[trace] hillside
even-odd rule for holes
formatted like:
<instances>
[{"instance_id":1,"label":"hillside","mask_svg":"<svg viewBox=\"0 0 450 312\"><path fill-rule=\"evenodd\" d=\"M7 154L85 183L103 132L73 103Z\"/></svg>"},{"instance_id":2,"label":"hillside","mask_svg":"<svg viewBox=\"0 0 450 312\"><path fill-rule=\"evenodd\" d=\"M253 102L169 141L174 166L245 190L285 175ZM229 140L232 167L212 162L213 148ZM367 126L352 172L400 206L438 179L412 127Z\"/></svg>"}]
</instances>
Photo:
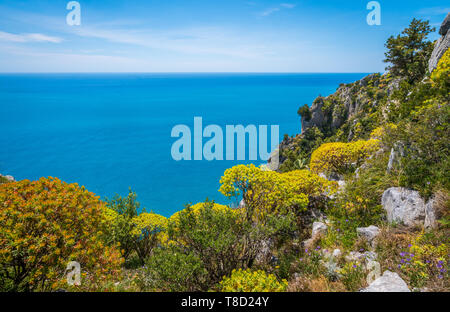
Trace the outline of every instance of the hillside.
<instances>
[{"instance_id":1,"label":"hillside","mask_svg":"<svg viewBox=\"0 0 450 312\"><path fill-rule=\"evenodd\" d=\"M299 107L303 132L280 143L281 166L277 172L252 165L240 165L227 169L220 180L220 193L229 198L242 199L242 205L236 209L209 201L187 206L169 218L141 210L136 194L130 190L128 196L103 200L77 184L68 184L56 178L42 178L37 181L16 181L11 177L0 177L0 291L126 291L321 292L325 291L356 292L435 292L450 291L449 267L450 241L450 85L449 14L439 30L442 37L435 43L428 41L428 35L434 31L427 22L414 19L400 35L390 37L386 43L387 73L370 75L354 83L341 85L333 95L317 98L311 106ZM68 266L82 267L81 279L68 283L66 277Z\"/></svg>"}]
</instances>

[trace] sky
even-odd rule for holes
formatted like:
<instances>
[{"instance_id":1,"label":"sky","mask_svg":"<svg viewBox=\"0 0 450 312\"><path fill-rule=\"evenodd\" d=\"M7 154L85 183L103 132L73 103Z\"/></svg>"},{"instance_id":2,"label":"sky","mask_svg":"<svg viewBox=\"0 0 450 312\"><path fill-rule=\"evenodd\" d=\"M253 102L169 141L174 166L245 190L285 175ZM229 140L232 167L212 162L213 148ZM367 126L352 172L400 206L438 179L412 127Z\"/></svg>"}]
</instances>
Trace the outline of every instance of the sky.
<instances>
[{"instance_id":1,"label":"sky","mask_svg":"<svg viewBox=\"0 0 450 312\"><path fill-rule=\"evenodd\" d=\"M0 72L6 73L67 72L302 72L355 72L364 73L384 71L384 43L389 36L400 33L414 17L428 20L437 30L450 9L449 0L380 0L381 12L381 25L368 25L366 19L371 10L367 9L368 0L205 0L80 0L81 25L69 26L66 21L68 0L0 0ZM434 40L438 38L437 32L430 37Z\"/></svg>"}]
</instances>

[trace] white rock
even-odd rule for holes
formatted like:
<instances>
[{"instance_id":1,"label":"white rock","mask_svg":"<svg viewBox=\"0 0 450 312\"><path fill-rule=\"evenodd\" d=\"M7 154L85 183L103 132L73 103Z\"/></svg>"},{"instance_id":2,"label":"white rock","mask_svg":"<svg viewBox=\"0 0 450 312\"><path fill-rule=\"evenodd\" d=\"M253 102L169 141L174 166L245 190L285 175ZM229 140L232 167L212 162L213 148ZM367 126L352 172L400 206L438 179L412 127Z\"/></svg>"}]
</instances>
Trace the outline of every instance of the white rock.
<instances>
[{"instance_id":1,"label":"white rock","mask_svg":"<svg viewBox=\"0 0 450 312\"><path fill-rule=\"evenodd\" d=\"M397 222L412 227L418 225L423 225L425 218L425 201L420 197L419 192L399 187L390 188L385 191L382 197L382 205L387 214L387 218L390 223Z\"/></svg>"},{"instance_id":2,"label":"white rock","mask_svg":"<svg viewBox=\"0 0 450 312\"><path fill-rule=\"evenodd\" d=\"M379 235L380 231L381 230L377 227L372 225L371 226L362 228L357 228L358 237L359 236L364 238L368 241L366 242L372 243L375 238Z\"/></svg>"},{"instance_id":3,"label":"white rock","mask_svg":"<svg viewBox=\"0 0 450 312\"><path fill-rule=\"evenodd\" d=\"M401 278L398 274L389 271L385 271L383 275L370 284L367 288L363 289L362 292L411 292L407 285Z\"/></svg>"}]
</instances>

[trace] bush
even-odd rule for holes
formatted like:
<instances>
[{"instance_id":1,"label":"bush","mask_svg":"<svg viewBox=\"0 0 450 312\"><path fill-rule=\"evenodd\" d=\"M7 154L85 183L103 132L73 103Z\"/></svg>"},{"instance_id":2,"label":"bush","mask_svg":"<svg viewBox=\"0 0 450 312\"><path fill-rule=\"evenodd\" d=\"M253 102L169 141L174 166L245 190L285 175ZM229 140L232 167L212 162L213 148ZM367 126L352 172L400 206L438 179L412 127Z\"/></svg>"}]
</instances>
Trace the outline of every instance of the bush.
<instances>
[{"instance_id":1,"label":"bush","mask_svg":"<svg viewBox=\"0 0 450 312\"><path fill-rule=\"evenodd\" d=\"M60 287L67 288L65 273L67 264L71 261L76 261L80 263L82 271L81 289L95 290L101 283L118 275L122 260L119 250L114 246L105 246L102 239L105 230L110 225L106 223L105 214L106 206L93 194L75 184L67 184L55 178L43 178L38 181L31 182L27 180L0 185L0 290L5 291L46 291Z\"/></svg>"},{"instance_id":2,"label":"bush","mask_svg":"<svg viewBox=\"0 0 450 312\"><path fill-rule=\"evenodd\" d=\"M146 269L145 281L141 283L144 288L150 288L150 290L179 292L208 291L208 274L200 258L192 252L187 249L177 246L172 245L170 246L155 249L153 253L147 262Z\"/></svg>"},{"instance_id":3,"label":"bush","mask_svg":"<svg viewBox=\"0 0 450 312\"><path fill-rule=\"evenodd\" d=\"M195 210L190 206L176 214L176 218L170 217L168 232L170 243L154 250L154 254L150 258L147 264L149 279L154 280L156 285L161 284L165 285L165 281L157 282L162 278L177 282L170 290L197 290L206 291L219 283L223 276L228 276L235 269L252 267L265 241L269 239L274 239L279 235L291 231L293 222L289 218L281 216L268 218L265 226L246 221L245 212L241 209L234 210L208 201L207 202L195 205ZM180 255L189 259L185 271L174 269L170 269L172 265L176 267L175 260L177 259L174 254ZM193 280L189 278L185 279L186 272L197 272L200 277ZM169 269L156 265L158 261L169 267ZM163 257L168 259L159 259Z\"/></svg>"},{"instance_id":4,"label":"bush","mask_svg":"<svg viewBox=\"0 0 450 312\"><path fill-rule=\"evenodd\" d=\"M131 233L134 239L134 248L142 264L144 264L147 257L151 254L152 250L167 239L165 231L167 228L167 219L163 216L157 214L151 213L141 213L140 215L133 218L132 220L134 227Z\"/></svg>"},{"instance_id":5,"label":"bush","mask_svg":"<svg viewBox=\"0 0 450 312\"><path fill-rule=\"evenodd\" d=\"M220 290L223 292L285 292L287 288L288 284L286 280L278 281L274 274L267 274L263 271L259 271L243 270L239 270L233 270L233 271L230 277L225 277L220 283Z\"/></svg>"},{"instance_id":6,"label":"bush","mask_svg":"<svg viewBox=\"0 0 450 312\"><path fill-rule=\"evenodd\" d=\"M130 188L128 196L124 198L118 195L116 195L112 200L106 199L108 209L108 216L111 220L111 226L107 233L108 235L108 241L113 244L119 243L122 252L125 259L128 260L135 249L135 238L132 232L134 231L135 225L133 219L138 216L138 212L140 209L140 204L137 200L137 194L131 191Z\"/></svg>"},{"instance_id":7,"label":"bush","mask_svg":"<svg viewBox=\"0 0 450 312\"><path fill-rule=\"evenodd\" d=\"M328 143L324 144L314 151L311 157L310 169L316 173L323 173L330 174L334 173L341 174L345 174L354 171L364 161L379 148L379 141L371 139L367 141L359 141L348 143L343 143L339 142L335 143Z\"/></svg>"},{"instance_id":8,"label":"bush","mask_svg":"<svg viewBox=\"0 0 450 312\"><path fill-rule=\"evenodd\" d=\"M302 181L296 180L294 175L284 175L274 171L265 171L252 165L238 165L225 171L224 176L220 179L221 186L219 190L222 194L228 197L238 197L242 196L246 205L247 221L253 220L263 224L269 215L274 214L283 214L290 210L301 211L306 210L308 203L308 197L297 187Z\"/></svg>"}]
</instances>

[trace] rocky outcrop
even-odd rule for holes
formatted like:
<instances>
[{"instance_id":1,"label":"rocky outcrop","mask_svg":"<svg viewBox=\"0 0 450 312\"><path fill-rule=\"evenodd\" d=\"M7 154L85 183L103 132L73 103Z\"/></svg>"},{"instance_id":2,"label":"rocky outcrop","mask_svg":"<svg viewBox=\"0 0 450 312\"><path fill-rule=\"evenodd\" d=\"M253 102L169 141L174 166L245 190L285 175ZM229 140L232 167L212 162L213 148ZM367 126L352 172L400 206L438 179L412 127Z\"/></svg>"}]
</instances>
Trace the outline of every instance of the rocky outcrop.
<instances>
[{"instance_id":1,"label":"rocky outcrop","mask_svg":"<svg viewBox=\"0 0 450 312\"><path fill-rule=\"evenodd\" d=\"M425 203L417 191L407 189L397 187L399 188L391 188L385 191L382 197L382 205L387 214L388 223L400 223L410 227L421 225L423 225L425 220Z\"/></svg>"},{"instance_id":2,"label":"rocky outcrop","mask_svg":"<svg viewBox=\"0 0 450 312\"><path fill-rule=\"evenodd\" d=\"M385 271L383 275L370 284L367 288L363 289L362 292L411 292L404 280L397 274L389 271Z\"/></svg>"},{"instance_id":3,"label":"rocky outcrop","mask_svg":"<svg viewBox=\"0 0 450 312\"><path fill-rule=\"evenodd\" d=\"M450 14L449 12L447 16L442 25L441 25L439 33L442 36L436 41L435 46L430 59L429 62L429 71L430 73L436 68L439 61L450 46Z\"/></svg>"},{"instance_id":4,"label":"rocky outcrop","mask_svg":"<svg viewBox=\"0 0 450 312\"><path fill-rule=\"evenodd\" d=\"M387 189L383 194L382 199L382 205L387 214L388 223L400 223L410 227L418 226L433 227L436 225L436 220L433 201L431 199L428 203L420 196L419 192L412 190L399 187Z\"/></svg>"}]
</instances>

